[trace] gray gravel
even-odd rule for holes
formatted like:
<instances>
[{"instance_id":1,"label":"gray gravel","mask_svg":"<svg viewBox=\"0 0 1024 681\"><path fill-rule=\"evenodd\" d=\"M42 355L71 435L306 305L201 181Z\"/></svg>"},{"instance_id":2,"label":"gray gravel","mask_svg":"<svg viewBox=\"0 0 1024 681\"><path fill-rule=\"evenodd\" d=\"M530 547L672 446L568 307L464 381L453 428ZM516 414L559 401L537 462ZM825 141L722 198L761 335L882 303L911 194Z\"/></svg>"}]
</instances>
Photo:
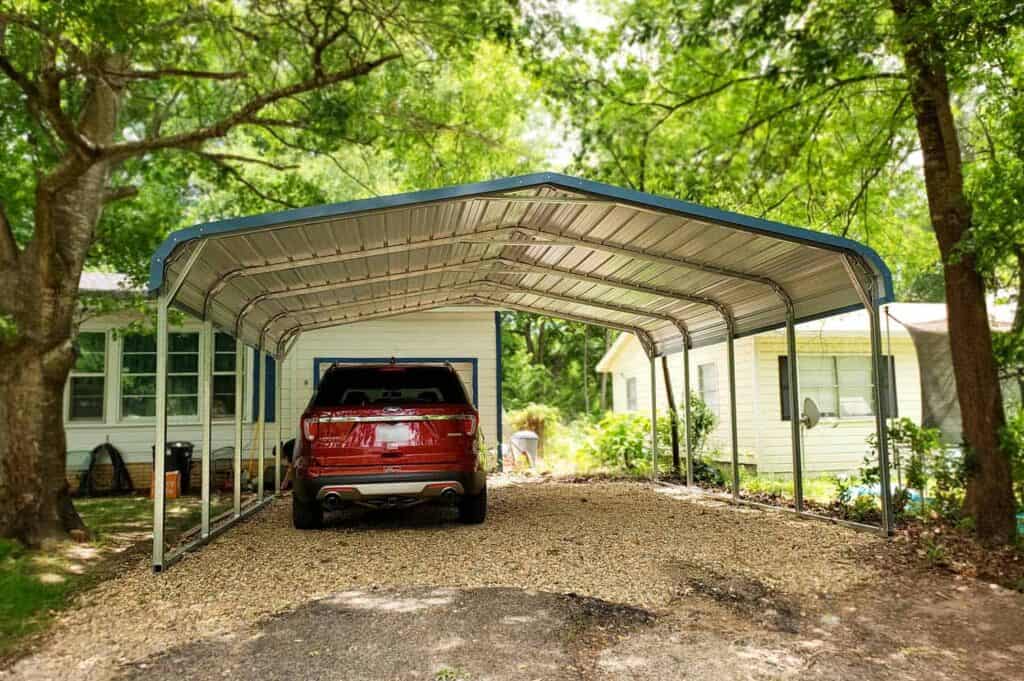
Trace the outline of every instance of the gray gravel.
<instances>
[{"instance_id":1,"label":"gray gravel","mask_svg":"<svg viewBox=\"0 0 1024 681\"><path fill-rule=\"evenodd\" d=\"M181 644L223 635L337 592L416 587L513 587L557 593L572 593L645 608L660 609L695 590L692 574L721 575L755 584L760 593L782 593L801 602L831 599L867 583L876 575L871 562L859 559L881 543L877 538L840 527L700 499L678 498L640 483L528 483L493 480L488 521L482 526L460 526L441 511L376 514L338 519L323 531L299 532L290 527L290 499L281 500L159 576L152 575L144 562L127 567L123 575L85 594L80 605L64 614L44 649L14 667L14 679L104 679L130 668L130 664Z\"/></svg>"}]
</instances>

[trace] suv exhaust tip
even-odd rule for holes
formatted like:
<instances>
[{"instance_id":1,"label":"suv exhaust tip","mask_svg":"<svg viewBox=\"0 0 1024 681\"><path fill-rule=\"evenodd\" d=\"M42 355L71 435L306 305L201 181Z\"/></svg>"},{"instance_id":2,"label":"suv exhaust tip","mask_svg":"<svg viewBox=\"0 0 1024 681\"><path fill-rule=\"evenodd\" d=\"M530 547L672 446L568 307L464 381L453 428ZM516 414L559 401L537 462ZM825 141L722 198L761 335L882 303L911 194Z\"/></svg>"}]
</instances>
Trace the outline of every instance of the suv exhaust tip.
<instances>
[{"instance_id":1,"label":"suv exhaust tip","mask_svg":"<svg viewBox=\"0 0 1024 681\"><path fill-rule=\"evenodd\" d=\"M341 496L336 492L330 492L324 496L322 504L325 510L330 511L336 511L341 507L342 503Z\"/></svg>"}]
</instances>

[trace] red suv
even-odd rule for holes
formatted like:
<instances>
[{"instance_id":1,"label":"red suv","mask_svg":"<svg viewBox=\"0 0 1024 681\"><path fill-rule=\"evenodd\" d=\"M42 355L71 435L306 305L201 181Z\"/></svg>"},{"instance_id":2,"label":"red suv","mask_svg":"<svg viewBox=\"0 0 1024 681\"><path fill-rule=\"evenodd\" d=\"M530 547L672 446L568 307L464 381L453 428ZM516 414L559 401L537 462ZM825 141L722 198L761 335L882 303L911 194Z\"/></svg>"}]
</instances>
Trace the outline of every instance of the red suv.
<instances>
[{"instance_id":1,"label":"red suv","mask_svg":"<svg viewBox=\"0 0 1024 681\"><path fill-rule=\"evenodd\" d=\"M324 513L352 504L376 508L408 507L433 500L455 504L462 523L482 523L486 515L486 477L478 414L452 366L390 364L385 365L333 366L324 374L316 393L303 413L294 453L293 525L300 530L321 527Z\"/></svg>"}]
</instances>

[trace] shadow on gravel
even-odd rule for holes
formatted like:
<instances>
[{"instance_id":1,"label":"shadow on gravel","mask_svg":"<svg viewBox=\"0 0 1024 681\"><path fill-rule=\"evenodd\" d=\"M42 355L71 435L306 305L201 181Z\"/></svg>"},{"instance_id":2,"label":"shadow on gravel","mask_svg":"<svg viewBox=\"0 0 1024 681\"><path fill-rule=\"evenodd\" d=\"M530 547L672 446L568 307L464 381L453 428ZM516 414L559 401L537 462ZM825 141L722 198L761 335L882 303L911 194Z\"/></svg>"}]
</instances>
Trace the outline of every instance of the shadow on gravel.
<instances>
[{"instance_id":1,"label":"shadow on gravel","mask_svg":"<svg viewBox=\"0 0 1024 681\"><path fill-rule=\"evenodd\" d=\"M755 623L787 633L799 633L800 608L796 602L787 596L778 592L759 580L736 574L724 574L705 566L680 562L674 564L687 591L707 597Z\"/></svg>"},{"instance_id":2,"label":"shadow on gravel","mask_svg":"<svg viewBox=\"0 0 1024 681\"><path fill-rule=\"evenodd\" d=\"M350 590L313 602L261 624L229 635L182 646L133 665L120 679L145 681L192 679L198 681L241 677L279 680L332 678L370 680L411 679L447 680L487 678L516 679L578 679L582 670L591 667L595 652L626 634L655 621L649 612L596 599L507 588L453 589L422 588L403 590Z\"/></svg>"}]
</instances>

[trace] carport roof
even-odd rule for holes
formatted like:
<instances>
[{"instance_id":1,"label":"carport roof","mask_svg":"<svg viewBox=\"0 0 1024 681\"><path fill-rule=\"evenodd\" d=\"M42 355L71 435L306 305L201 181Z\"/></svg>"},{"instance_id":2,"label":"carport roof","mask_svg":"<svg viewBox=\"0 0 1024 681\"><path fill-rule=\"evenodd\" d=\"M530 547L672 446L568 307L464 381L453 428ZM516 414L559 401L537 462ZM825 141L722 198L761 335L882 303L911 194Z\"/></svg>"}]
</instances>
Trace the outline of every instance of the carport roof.
<instances>
[{"instance_id":1,"label":"carport roof","mask_svg":"<svg viewBox=\"0 0 1024 681\"><path fill-rule=\"evenodd\" d=\"M202 224L172 233L157 250L151 261L149 290L170 297L174 305L253 345L278 355L286 342L302 331L450 306L485 305L536 312L608 326L636 333L650 354L678 351L685 335L694 347L726 340L730 326L737 337L784 326L789 308L800 322L859 308L863 300L851 276L881 303L892 301L891 273L875 252L857 241L554 173L540 173L431 190L283 211Z\"/></svg>"}]
</instances>

